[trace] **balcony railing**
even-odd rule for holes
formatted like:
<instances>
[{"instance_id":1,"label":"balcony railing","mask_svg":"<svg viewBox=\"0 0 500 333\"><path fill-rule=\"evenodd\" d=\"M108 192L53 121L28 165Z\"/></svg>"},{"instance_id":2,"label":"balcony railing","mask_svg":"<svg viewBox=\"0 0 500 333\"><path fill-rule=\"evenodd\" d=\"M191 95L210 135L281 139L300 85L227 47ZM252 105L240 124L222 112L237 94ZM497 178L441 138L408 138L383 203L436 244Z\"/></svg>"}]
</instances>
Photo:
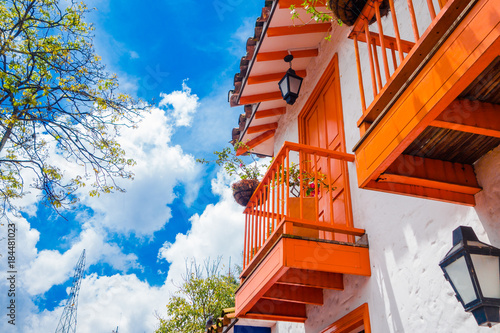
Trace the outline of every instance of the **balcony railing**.
<instances>
[{"instance_id":1,"label":"balcony railing","mask_svg":"<svg viewBox=\"0 0 500 333\"><path fill-rule=\"evenodd\" d=\"M352 228L352 216L348 186L347 167L346 162L354 162L354 155L295 143L285 142L279 153L277 154L262 181L250 200L244 212L246 214L243 269L245 270L256 256L264 255L267 251L280 237L284 233L300 237L341 241L354 242L354 236L360 236L364 234L364 230Z\"/></svg>"},{"instance_id":2,"label":"balcony railing","mask_svg":"<svg viewBox=\"0 0 500 333\"><path fill-rule=\"evenodd\" d=\"M349 36L354 42L363 115L358 122L362 135L384 110L414 77L436 49L440 39L444 37L456 20L464 11L469 9L477 1L473 0L408 0L406 9L402 1L396 10L394 0L369 0L354 26ZM390 12L390 19L382 23L381 14L381 8L388 5ZM369 69L372 89L366 87L363 78L363 70ZM366 42L366 52L362 52L358 42ZM407 39L401 37L400 29ZM371 94L365 90L372 90ZM367 108L367 101L371 103Z\"/></svg>"}]
</instances>

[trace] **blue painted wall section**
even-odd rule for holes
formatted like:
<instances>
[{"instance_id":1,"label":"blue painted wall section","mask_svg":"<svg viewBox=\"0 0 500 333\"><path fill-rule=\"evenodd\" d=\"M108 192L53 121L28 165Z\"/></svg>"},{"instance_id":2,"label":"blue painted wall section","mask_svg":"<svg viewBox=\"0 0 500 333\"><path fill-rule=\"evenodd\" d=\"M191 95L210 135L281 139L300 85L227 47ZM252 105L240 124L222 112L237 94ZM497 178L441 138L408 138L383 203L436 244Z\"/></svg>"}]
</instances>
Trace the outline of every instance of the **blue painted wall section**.
<instances>
[{"instance_id":1,"label":"blue painted wall section","mask_svg":"<svg viewBox=\"0 0 500 333\"><path fill-rule=\"evenodd\" d=\"M241 326L235 325L234 328L234 333L271 333L271 328L267 327L261 327L245 326Z\"/></svg>"}]
</instances>

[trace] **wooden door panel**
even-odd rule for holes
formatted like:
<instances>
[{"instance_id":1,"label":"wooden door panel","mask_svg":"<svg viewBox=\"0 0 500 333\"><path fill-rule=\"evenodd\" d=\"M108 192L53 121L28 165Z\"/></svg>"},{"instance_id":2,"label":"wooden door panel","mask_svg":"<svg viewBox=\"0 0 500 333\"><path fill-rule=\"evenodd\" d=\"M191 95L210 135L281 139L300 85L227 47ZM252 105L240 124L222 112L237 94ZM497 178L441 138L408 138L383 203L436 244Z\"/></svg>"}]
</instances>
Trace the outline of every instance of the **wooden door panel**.
<instances>
[{"instance_id":1,"label":"wooden door panel","mask_svg":"<svg viewBox=\"0 0 500 333\"><path fill-rule=\"evenodd\" d=\"M333 73L327 73L322 87L318 84L317 90L321 89L319 93L315 90L312 95L316 94L317 98L311 102L299 117L299 124L301 131L300 141L305 144L331 150L345 152L345 143L340 95L340 89L337 72L338 67L334 67ZM344 187L348 184L347 162L338 160L329 160L323 157L318 157L314 163L310 163L312 169L316 163L319 172L328 175L327 182L335 188L330 195L326 189L322 188L318 194L319 212L318 221L352 226L352 213L350 209L350 197L349 190ZM321 232L319 237L343 241L351 241L350 237L343 235ZM309 156L311 162L313 157Z\"/></svg>"}]
</instances>

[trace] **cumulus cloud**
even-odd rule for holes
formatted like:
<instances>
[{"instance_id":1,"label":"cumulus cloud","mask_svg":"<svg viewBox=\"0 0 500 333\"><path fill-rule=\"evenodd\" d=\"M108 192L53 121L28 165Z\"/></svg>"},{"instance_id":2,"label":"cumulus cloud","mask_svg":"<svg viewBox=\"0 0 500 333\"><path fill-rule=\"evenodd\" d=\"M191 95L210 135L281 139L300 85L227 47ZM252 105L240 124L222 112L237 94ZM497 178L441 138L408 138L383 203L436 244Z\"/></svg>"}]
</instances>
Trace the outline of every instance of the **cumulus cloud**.
<instances>
[{"instance_id":1,"label":"cumulus cloud","mask_svg":"<svg viewBox=\"0 0 500 333\"><path fill-rule=\"evenodd\" d=\"M164 226L171 217L171 210L168 206L176 197L173 190L176 185L185 184L187 191L184 202L189 205L195 198L200 185L198 181L198 175L200 167L190 155L184 153L181 147L177 145L169 145L173 130L164 111L158 108L154 108L139 124L135 129L129 128L122 130L119 141L129 157L133 158L137 163L133 170L135 176L133 181L119 180L119 184L128 190L124 193L116 193L112 195L105 195L95 198L84 196L83 203L95 210L94 223L102 225L112 230L123 233L134 232L139 235L150 235Z\"/></svg>"},{"instance_id":2,"label":"cumulus cloud","mask_svg":"<svg viewBox=\"0 0 500 333\"><path fill-rule=\"evenodd\" d=\"M231 257L231 262L240 264L242 257L244 226L244 217L241 206L237 205L232 197L232 191L229 186L230 180L223 173L219 173L216 179L212 180L212 191L221 197L220 201L214 205L208 205L201 215L196 214L189 219L192 226L188 234L178 234L173 243L166 242L160 250L158 256L161 259L167 260L170 264L167 280L179 281L182 274L185 273L185 260L195 260L200 263L209 258L215 259L222 254L226 263Z\"/></svg>"},{"instance_id":3,"label":"cumulus cloud","mask_svg":"<svg viewBox=\"0 0 500 333\"><path fill-rule=\"evenodd\" d=\"M99 262L109 264L114 268L121 271L126 271L131 268L139 268L137 261L137 256L134 254L124 254L121 248L116 244L107 242L104 231L89 226L87 223L78 239L72 245L70 249L63 253L55 250L45 250L41 251L34 256L22 266L23 273L21 280L24 289L31 295L37 295L42 294L48 290L54 285L63 283L74 274L74 267L84 249L86 249L86 267Z\"/></svg>"},{"instance_id":4,"label":"cumulus cloud","mask_svg":"<svg viewBox=\"0 0 500 333\"><path fill-rule=\"evenodd\" d=\"M134 274L124 275L103 276L99 277L95 273L83 278L79 297L78 312L78 332L82 333L105 332L110 332L119 326L119 332L153 332L159 323L154 314L164 315L164 310L170 293L166 286L160 287L152 287L147 283L139 280ZM53 332L63 311L64 301L60 306L51 311L46 310L20 318L17 323L18 332ZM17 310L24 314L28 311L36 311L32 302L24 302L22 307ZM0 332L11 332L11 327L7 326L6 320L1 320L0 325Z\"/></svg>"},{"instance_id":5,"label":"cumulus cloud","mask_svg":"<svg viewBox=\"0 0 500 333\"><path fill-rule=\"evenodd\" d=\"M159 106L165 106L169 108L170 114L174 121L176 126L190 126L192 122L193 115L197 110L199 106L198 97L197 95L191 93L191 89L187 85L185 80L182 84L182 91L174 91L168 94L162 93L160 95L162 99L159 104Z\"/></svg>"}]
</instances>

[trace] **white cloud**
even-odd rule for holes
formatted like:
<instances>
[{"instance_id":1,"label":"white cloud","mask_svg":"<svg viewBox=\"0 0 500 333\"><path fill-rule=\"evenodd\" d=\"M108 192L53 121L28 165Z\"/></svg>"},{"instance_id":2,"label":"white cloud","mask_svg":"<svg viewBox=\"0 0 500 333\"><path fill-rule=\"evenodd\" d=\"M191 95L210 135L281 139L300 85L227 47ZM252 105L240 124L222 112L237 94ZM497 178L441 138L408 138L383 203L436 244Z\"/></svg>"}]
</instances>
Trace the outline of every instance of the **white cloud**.
<instances>
[{"instance_id":1,"label":"white cloud","mask_svg":"<svg viewBox=\"0 0 500 333\"><path fill-rule=\"evenodd\" d=\"M97 198L91 198L85 195L83 202L95 210L94 223L106 226L112 230L124 233L135 232L139 235L150 235L164 226L171 217L171 210L167 205L172 203L175 198L174 187L179 184L185 184L187 192L184 202L189 205L195 198L200 185L198 179L199 167L192 156L185 154L180 146L173 146L169 145L173 131L163 110L154 107L150 113L141 121L136 129L129 128L122 130L119 141L129 157L133 158L137 163L133 170L135 176L133 181L118 180L120 184L126 189L126 193L117 193L110 195L102 195Z\"/></svg>"},{"instance_id":2,"label":"white cloud","mask_svg":"<svg viewBox=\"0 0 500 333\"><path fill-rule=\"evenodd\" d=\"M217 179L212 180L212 191L222 197L216 205L208 205L201 215L196 214L190 218L191 226L191 230L186 234L178 234L174 243L166 242L159 252L158 258L167 260L170 264L167 281L179 281L181 275L185 273L185 260L195 260L200 263L209 258L215 259L219 256L223 255L224 264L227 264L230 256L232 264L236 263L241 264L243 247L244 221L243 208L236 204L232 196L232 191L229 186L230 180L219 173Z\"/></svg>"},{"instance_id":3,"label":"white cloud","mask_svg":"<svg viewBox=\"0 0 500 333\"><path fill-rule=\"evenodd\" d=\"M161 93L162 100L160 101L159 106L165 106L170 107L170 115L173 119L176 126L190 126L192 122L193 115L197 110L199 106L198 97L196 94L191 94L191 89L187 85L185 80L182 84L182 91L174 91L169 94Z\"/></svg>"},{"instance_id":4,"label":"white cloud","mask_svg":"<svg viewBox=\"0 0 500 333\"><path fill-rule=\"evenodd\" d=\"M134 274L106 276L98 277L95 273L83 278L80 291L78 307L78 324L77 329L78 333L110 332L119 326L119 332L152 332L159 325L154 313L164 315L166 305L170 292L166 285L162 287L152 287L146 282L140 281ZM29 308L32 313L18 320L17 325L19 332L54 332L63 310L64 302L52 311L43 311L36 314L32 304L24 304L20 311L24 314ZM0 323L0 332L11 332L4 319Z\"/></svg>"},{"instance_id":5,"label":"white cloud","mask_svg":"<svg viewBox=\"0 0 500 333\"><path fill-rule=\"evenodd\" d=\"M70 249L63 253L55 250L44 250L33 256L21 266L22 275L21 280L23 287L30 295L37 295L42 294L48 290L54 285L61 284L73 275L75 266L83 250L86 249L86 267L99 262L109 264L114 268L121 271L126 271L131 268L138 268L137 257L135 254L124 254L119 246L115 244L107 242L104 231L90 226L86 224L78 239L72 245ZM31 245L29 248L33 249L35 245Z\"/></svg>"}]
</instances>

